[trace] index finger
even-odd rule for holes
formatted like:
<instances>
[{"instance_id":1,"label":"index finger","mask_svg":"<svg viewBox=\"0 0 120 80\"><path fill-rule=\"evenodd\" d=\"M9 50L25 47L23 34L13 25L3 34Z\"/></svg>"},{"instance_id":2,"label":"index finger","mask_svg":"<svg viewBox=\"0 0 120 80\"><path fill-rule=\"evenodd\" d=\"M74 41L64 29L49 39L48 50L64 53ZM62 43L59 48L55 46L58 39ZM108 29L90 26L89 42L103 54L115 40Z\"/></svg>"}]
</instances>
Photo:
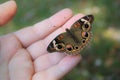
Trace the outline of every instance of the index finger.
<instances>
[{"instance_id":1,"label":"index finger","mask_svg":"<svg viewBox=\"0 0 120 80\"><path fill-rule=\"evenodd\" d=\"M30 27L20 30L16 32L15 33L16 38L17 37L24 47L26 47L30 45L36 41L37 41L44 38L55 30L61 26L68 20L73 16L71 15L73 15L71 10L69 9L64 9L62 10L51 17L42 21L43 22L40 22Z\"/></svg>"}]
</instances>

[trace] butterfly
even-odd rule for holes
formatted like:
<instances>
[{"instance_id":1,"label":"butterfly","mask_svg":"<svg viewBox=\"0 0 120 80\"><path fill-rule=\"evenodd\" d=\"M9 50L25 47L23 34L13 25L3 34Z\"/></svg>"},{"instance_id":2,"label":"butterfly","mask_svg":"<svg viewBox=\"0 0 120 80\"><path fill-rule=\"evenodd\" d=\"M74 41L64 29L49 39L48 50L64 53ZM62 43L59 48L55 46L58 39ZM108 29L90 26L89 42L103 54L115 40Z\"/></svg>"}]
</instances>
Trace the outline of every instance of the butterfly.
<instances>
[{"instance_id":1,"label":"butterfly","mask_svg":"<svg viewBox=\"0 0 120 80\"><path fill-rule=\"evenodd\" d=\"M78 20L74 23L73 24L70 29L66 28L65 30L67 31L60 34L54 39L51 41L47 48L47 51L51 53L54 52L60 52L64 53L65 51L65 53L75 55L80 53L82 49L86 47L89 42L91 41L92 35L92 30L91 32L92 28L92 24L94 20L94 16L92 15L87 15L83 17Z\"/></svg>"}]
</instances>

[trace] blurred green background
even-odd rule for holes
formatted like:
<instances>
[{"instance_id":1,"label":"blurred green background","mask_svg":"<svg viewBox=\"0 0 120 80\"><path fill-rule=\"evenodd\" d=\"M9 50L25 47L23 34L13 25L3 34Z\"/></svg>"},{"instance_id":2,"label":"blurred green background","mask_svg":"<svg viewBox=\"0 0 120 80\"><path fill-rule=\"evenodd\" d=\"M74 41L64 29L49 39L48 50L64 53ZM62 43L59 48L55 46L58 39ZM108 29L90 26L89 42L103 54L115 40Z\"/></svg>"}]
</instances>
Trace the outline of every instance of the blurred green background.
<instances>
[{"instance_id":1,"label":"blurred green background","mask_svg":"<svg viewBox=\"0 0 120 80\"><path fill-rule=\"evenodd\" d=\"M0 35L15 31L24 27L27 26L33 25L33 24L42 20L49 17L58 11L64 8L70 8L73 10L74 14L80 13L89 14L93 14L95 18L95 20L93 24L93 39L90 45L84 50L81 53L83 57L82 61L67 75L62 79L65 80L120 80L120 0L16 0L18 7L17 13L13 20L6 25L0 29ZM0 0L0 3L7 1L8 0Z\"/></svg>"}]
</instances>

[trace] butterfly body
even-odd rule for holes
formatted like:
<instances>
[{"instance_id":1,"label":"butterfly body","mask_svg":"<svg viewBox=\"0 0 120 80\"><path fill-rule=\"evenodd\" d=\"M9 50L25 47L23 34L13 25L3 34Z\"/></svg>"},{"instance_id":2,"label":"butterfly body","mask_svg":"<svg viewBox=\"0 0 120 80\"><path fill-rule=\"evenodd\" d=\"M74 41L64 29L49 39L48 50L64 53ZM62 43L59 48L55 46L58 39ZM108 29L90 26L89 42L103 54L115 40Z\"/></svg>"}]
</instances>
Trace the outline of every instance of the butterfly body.
<instances>
[{"instance_id":1,"label":"butterfly body","mask_svg":"<svg viewBox=\"0 0 120 80\"><path fill-rule=\"evenodd\" d=\"M74 55L80 53L81 50L86 46L87 46L87 45L90 41L92 36L91 27L92 27L91 25L93 21L94 17L93 19L93 15L88 15L86 16L85 16L80 19L73 24L70 29L66 29L66 32L60 34L53 40L51 42L48 46L47 51L50 52L64 52L68 54L72 54Z\"/></svg>"}]
</instances>

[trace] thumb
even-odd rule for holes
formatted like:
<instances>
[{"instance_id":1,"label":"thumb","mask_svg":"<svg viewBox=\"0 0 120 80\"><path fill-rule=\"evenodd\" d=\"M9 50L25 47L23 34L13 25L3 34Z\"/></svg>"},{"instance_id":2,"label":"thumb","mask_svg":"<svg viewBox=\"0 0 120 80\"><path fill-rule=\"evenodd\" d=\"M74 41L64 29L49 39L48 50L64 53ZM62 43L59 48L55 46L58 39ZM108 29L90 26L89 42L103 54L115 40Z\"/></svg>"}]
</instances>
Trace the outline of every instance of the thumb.
<instances>
[{"instance_id":1,"label":"thumb","mask_svg":"<svg viewBox=\"0 0 120 80\"><path fill-rule=\"evenodd\" d=\"M16 12L17 6L15 2L16 1L10 0L12 1L8 1L2 4L0 4L0 26L1 26L5 24L10 21L15 14Z\"/></svg>"}]
</instances>

